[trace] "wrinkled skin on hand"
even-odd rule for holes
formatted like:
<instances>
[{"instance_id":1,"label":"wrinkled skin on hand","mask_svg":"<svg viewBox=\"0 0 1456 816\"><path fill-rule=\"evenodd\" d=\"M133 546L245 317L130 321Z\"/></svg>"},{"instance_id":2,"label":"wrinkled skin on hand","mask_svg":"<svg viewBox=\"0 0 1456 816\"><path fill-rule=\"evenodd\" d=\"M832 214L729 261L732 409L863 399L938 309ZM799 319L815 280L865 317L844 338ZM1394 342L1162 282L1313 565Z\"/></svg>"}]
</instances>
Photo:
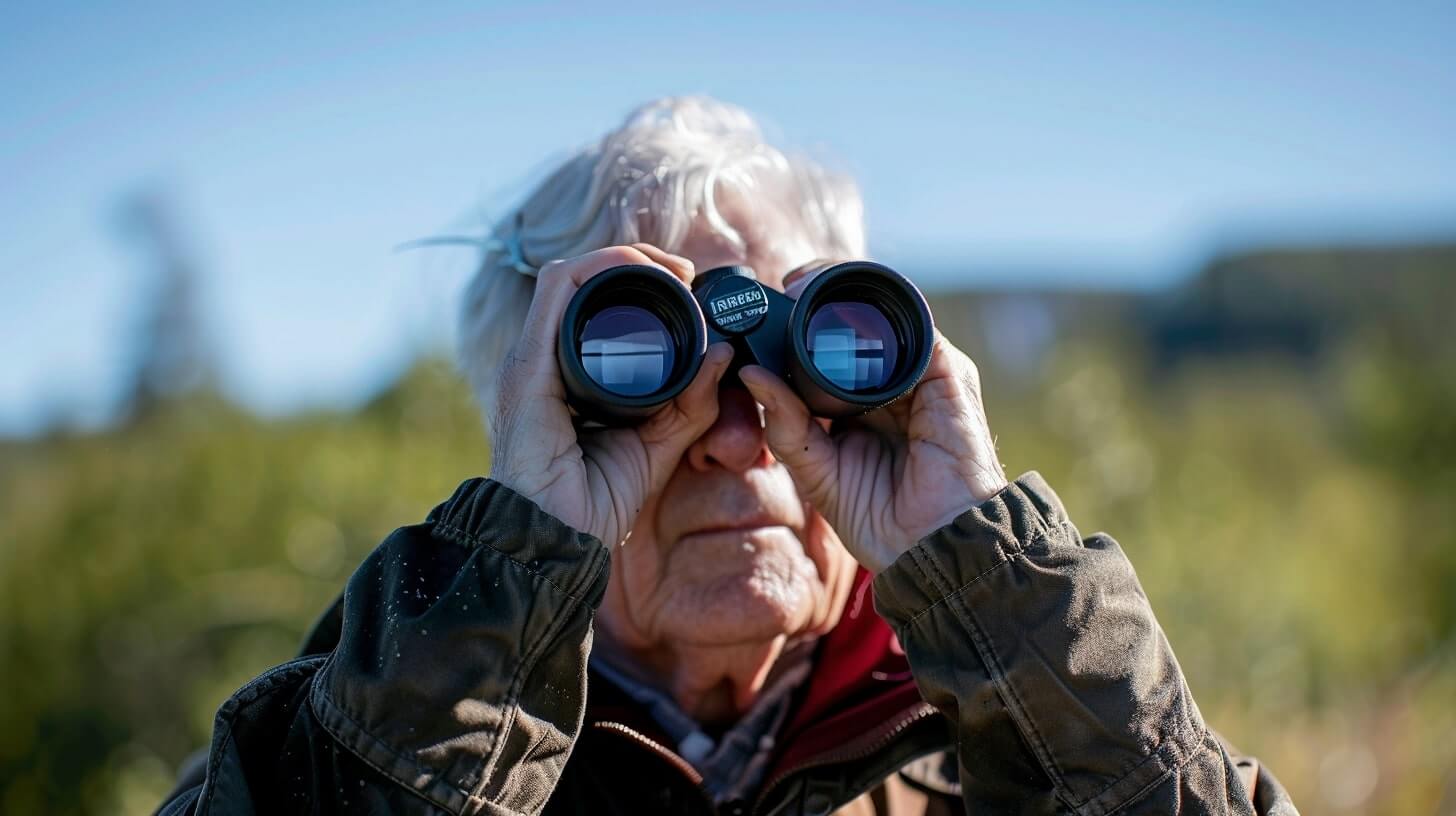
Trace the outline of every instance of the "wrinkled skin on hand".
<instances>
[{"instance_id":1,"label":"wrinkled skin on hand","mask_svg":"<svg viewBox=\"0 0 1456 816\"><path fill-rule=\"evenodd\" d=\"M812 417L795 392L769 370L756 366L744 367L739 376L765 410L768 445L778 459L787 465L799 490L824 515L857 560L873 572L882 570L923 537L1004 488L1007 482L996 455L982 403L978 372L973 362L937 332L928 371L912 393L887 406L839 423L828 430Z\"/></svg>"},{"instance_id":2,"label":"wrinkled skin on hand","mask_svg":"<svg viewBox=\"0 0 1456 816\"><path fill-rule=\"evenodd\" d=\"M878 572L923 536L1006 485L985 422L975 368L965 356L938 336L927 373L914 392L885 408L833 425L812 417L795 393L769 371L750 366L741 371L742 384L721 381L733 355L728 344L715 345L694 381L679 397L639 426L579 431L573 426L554 351L559 323L573 294L596 273L620 264L650 264L666 270L688 287L696 274L693 262L641 243L547 264L540 272L525 330L501 369L493 412L493 477L563 521L613 547L612 576L598 618L595 652L653 678L699 721L730 721L752 704L782 652L798 639L828 632L838 620L852 584L856 562ZM760 282L795 297L818 265L805 263L786 277L782 271L813 255L798 249L792 258L726 246L709 230L694 230L684 245L700 268L746 263L758 270Z\"/></svg>"},{"instance_id":3,"label":"wrinkled skin on hand","mask_svg":"<svg viewBox=\"0 0 1456 816\"><path fill-rule=\"evenodd\" d=\"M739 377L764 410L767 444L775 456L788 467L800 494L821 512L857 561L877 573L921 538L1007 485L986 420L976 365L937 331L928 370L911 394L889 405L826 429L782 380L761 366L745 366ZM661 490L689 445L712 425L718 414L717 386L732 359L730 347L716 343L691 386L669 404L637 427L597 431L579 438L574 429L553 351L557 328L571 295L596 273L620 264L645 264L662 268L689 287L696 273L692 262L642 243L628 247L611 247L568 260L549 263L541 270L526 329L502 369L494 415L498 441L492 477L512 487L570 525L612 544L625 539L649 496ZM810 280L801 275L786 290L792 297Z\"/></svg>"}]
</instances>

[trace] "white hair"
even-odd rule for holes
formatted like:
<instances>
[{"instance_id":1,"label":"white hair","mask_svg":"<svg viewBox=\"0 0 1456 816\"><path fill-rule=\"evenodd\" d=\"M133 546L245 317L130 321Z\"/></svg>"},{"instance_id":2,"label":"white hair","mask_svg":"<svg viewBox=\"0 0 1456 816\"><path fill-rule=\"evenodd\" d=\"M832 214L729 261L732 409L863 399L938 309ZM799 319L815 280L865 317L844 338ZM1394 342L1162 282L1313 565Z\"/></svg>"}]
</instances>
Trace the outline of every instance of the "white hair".
<instances>
[{"instance_id":1,"label":"white hair","mask_svg":"<svg viewBox=\"0 0 1456 816\"><path fill-rule=\"evenodd\" d=\"M761 253L783 245L807 246L818 258L865 257L863 204L854 181L804 157L790 156L765 143L754 118L742 108L702 96L664 97L635 108L618 128L568 158L525 197L524 203L495 225L481 266L466 289L460 315L459 352L461 365L482 406L493 405L497 368L520 334L531 300L536 270L550 260L569 258L609 246L646 242L676 254L693 228L704 228L746 253L750 240ZM752 201L733 225L721 212L720 190L726 187Z\"/></svg>"}]
</instances>

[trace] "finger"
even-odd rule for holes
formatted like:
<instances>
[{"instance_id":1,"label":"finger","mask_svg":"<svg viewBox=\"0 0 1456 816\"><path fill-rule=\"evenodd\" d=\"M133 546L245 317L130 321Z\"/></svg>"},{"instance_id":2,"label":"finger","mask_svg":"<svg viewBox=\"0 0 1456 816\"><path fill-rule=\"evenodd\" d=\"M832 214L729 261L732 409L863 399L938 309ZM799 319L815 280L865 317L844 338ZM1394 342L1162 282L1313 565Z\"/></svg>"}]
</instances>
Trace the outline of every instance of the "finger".
<instances>
[{"instance_id":1,"label":"finger","mask_svg":"<svg viewBox=\"0 0 1456 816\"><path fill-rule=\"evenodd\" d=\"M802 495L817 506L827 515L832 515L837 454L834 443L799 397L776 375L761 366L746 366L739 371L740 380L765 410L765 438L775 457L786 465Z\"/></svg>"},{"instance_id":2,"label":"finger","mask_svg":"<svg viewBox=\"0 0 1456 816\"><path fill-rule=\"evenodd\" d=\"M796 299L804 287L813 279L826 269L833 265L832 261L822 258L821 257L800 265L785 275L782 281L784 293L792 299Z\"/></svg>"},{"instance_id":3,"label":"finger","mask_svg":"<svg viewBox=\"0 0 1456 816\"><path fill-rule=\"evenodd\" d=\"M490 409L497 422L531 413L526 403L534 399L559 399L564 397L555 351L557 336L566 307L579 288L597 274L616 266L634 264L661 267L639 249L618 246L595 251L572 259L549 262L540 269L521 337L509 350L498 374L495 403Z\"/></svg>"},{"instance_id":4,"label":"finger","mask_svg":"<svg viewBox=\"0 0 1456 816\"><path fill-rule=\"evenodd\" d=\"M534 353L540 350L553 348L562 317L568 304L578 289L594 276L613 267L632 264L652 266L671 272L635 247L616 246L599 250L571 259L547 263L538 273L536 286L522 339L532 356L549 357L554 361L554 355Z\"/></svg>"},{"instance_id":5,"label":"finger","mask_svg":"<svg viewBox=\"0 0 1456 816\"><path fill-rule=\"evenodd\" d=\"M903 437L908 416L909 399L902 398L889 405L875 409L858 416L851 417L836 423L836 428L862 428L891 439Z\"/></svg>"},{"instance_id":6,"label":"finger","mask_svg":"<svg viewBox=\"0 0 1456 816\"><path fill-rule=\"evenodd\" d=\"M673 423L668 426L673 433L690 433L694 439L714 423L718 410L718 386L732 361L735 352L729 342L718 342L709 347L699 371L687 388L674 400L672 405L657 415Z\"/></svg>"},{"instance_id":7,"label":"finger","mask_svg":"<svg viewBox=\"0 0 1456 816\"><path fill-rule=\"evenodd\" d=\"M646 255L658 264L664 267L690 287L695 276L695 266L690 259L667 252L651 244L643 242L638 242L630 245Z\"/></svg>"},{"instance_id":8,"label":"finger","mask_svg":"<svg viewBox=\"0 0 1456 816\"><path fill-rule=\"evenodd\" d=\"M986 424L978 369L972 360L937 331L930 361L925 374L913 393L913 402L917 409L935 406L937 411L955 416L968 427L980 427Z\"/></svg>"},{"instance_id":9,"label":"finger","mask_svg":"<svg viewBox=\"0 0 1456 816\"><path fill-rule=\"evenodd\" d=\"M688 430L694 438L713 424L718 412L718 388L733 360L735 353L731 344L727 342L717 342L710 346L701 369L690 385L676 400L676 408L691 421Z\"/></svg>"},{"instance_id":10,"label":"finger","mask_svg":"<svg viewBox=\"0 0 1456 816\"><path fill-rule=\"evenodd\" d=\"M651 417L637 430L649 453L650 489L655 490L661 487L689 446L716 421L719 409L718 387L734 357L733 347L728 342L718 342L709 347L699 371L689 386L670 403Z\"/></svg>"},{"instance_id":11,"label":"finger","mask_svg":"<svg viewBox=\"0 0 1456 816\"><path fill-rule=\"evenodd\" d=\"M978 370L970 358L937 332L930 365L914 396L914 412L906 433L912 443L925 442L952 455L967 484L981 500L1004 487L1006 480L987 421Z\"/></svg>"},{"instance_id":12,"label":"finger","mask_svg":"<svg viewBox=\"0 0 1456 816\"><path fill-rule=\"evenodd\" d=\"M974 385L974 390L979 391L979 373L976 365L966 354L953 344L937 329L935 333L931 360L922 379L930 379L940 377L953 377L968 385Z\"/></svg>"}]
</instances>

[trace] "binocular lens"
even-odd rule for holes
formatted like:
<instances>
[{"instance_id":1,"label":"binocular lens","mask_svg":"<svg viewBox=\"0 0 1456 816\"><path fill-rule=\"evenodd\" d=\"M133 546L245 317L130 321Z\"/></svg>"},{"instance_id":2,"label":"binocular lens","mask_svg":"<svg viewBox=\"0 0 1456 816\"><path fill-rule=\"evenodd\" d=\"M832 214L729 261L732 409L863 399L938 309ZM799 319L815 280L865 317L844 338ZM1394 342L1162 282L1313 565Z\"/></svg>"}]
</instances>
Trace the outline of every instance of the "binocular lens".
<instances>
[{"instance_id":1,"label":"binocular lens","mask_svg":"<svg viewBox=\"0 0 1456 816\"><path fill-rule=\"evenodd\" d=\"M698 372L707 348L706 325L690 290L665 270L645 265L623 265L601 271L580 287L567 306L557 338L557 359L568 401L583 420L622 425L648 416L685 389Z\"/></svg>"},{"instance_id":2,"label":"binocular lens","mask_svg":"<svg viewBox=\"0 0 1456 816\"><path fill-rule=\"evenodd\" d=\"M808 321L805 342L812 364L818 372L839 388L856 393L877 391L887 386L896 372L902 345L890 321L878 307L862 302L846 301L825 303L815 310Z\"/></svg>"},{"instance_id":3,"label":"binocular lens","mask_svg":"<svg viewBox=\"0 0 1456 816\"><path fill-rule=\"evenodd\" d=\"M673 371L676 358L675 343L665 324L648 310L635 306L618 305L606 308L589 319L580 332L580 359L589 377L605 389L624 396L643 396L660 390Z\"/></svg>"},{"instance_id":4,"label":"binocular lens","mask_svg":"<svg viewBox=\"0 0 1456 816\"><path fill-rule=\"evenodd\" d=\"M756 363L785 378L816 417L848 417L886 405L912 389L928 367L935 330L927 303L913 284L893 270L869 261L848 261L809 270L814 275L795 299L759 283L747 266L719 266L695 277L692 291L666 271L653 266L629 264L606 269L589 278L573 296L563 316L555 351L567 398L580 419L618 426L646 419L689 386L701 366L710 342L730 342L736 367Z\"/></svg>"}]
</instances>

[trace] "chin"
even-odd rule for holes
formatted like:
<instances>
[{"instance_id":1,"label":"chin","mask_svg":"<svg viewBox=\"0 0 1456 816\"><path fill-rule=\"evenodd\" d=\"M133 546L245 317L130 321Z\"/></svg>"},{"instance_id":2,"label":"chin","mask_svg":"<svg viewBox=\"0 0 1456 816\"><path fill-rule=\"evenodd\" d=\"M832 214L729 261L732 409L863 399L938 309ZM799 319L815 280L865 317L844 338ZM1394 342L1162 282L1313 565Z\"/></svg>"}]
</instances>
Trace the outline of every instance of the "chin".
<instances>
[{"instance_id":1,"label":"chin","mask_svg":"<svg viewBox=\"0 0 1456 816\"><path fill-rule=\"evenodd\" d=\"M664 609L663 629L671 629L675 638L703 645L768 641L781 636L794 636L808 627L826 592L817 570L793 534L782 528L707 534L683 539L674 550L672 559L678 585Z\"/></svg>"}]
</instances>

